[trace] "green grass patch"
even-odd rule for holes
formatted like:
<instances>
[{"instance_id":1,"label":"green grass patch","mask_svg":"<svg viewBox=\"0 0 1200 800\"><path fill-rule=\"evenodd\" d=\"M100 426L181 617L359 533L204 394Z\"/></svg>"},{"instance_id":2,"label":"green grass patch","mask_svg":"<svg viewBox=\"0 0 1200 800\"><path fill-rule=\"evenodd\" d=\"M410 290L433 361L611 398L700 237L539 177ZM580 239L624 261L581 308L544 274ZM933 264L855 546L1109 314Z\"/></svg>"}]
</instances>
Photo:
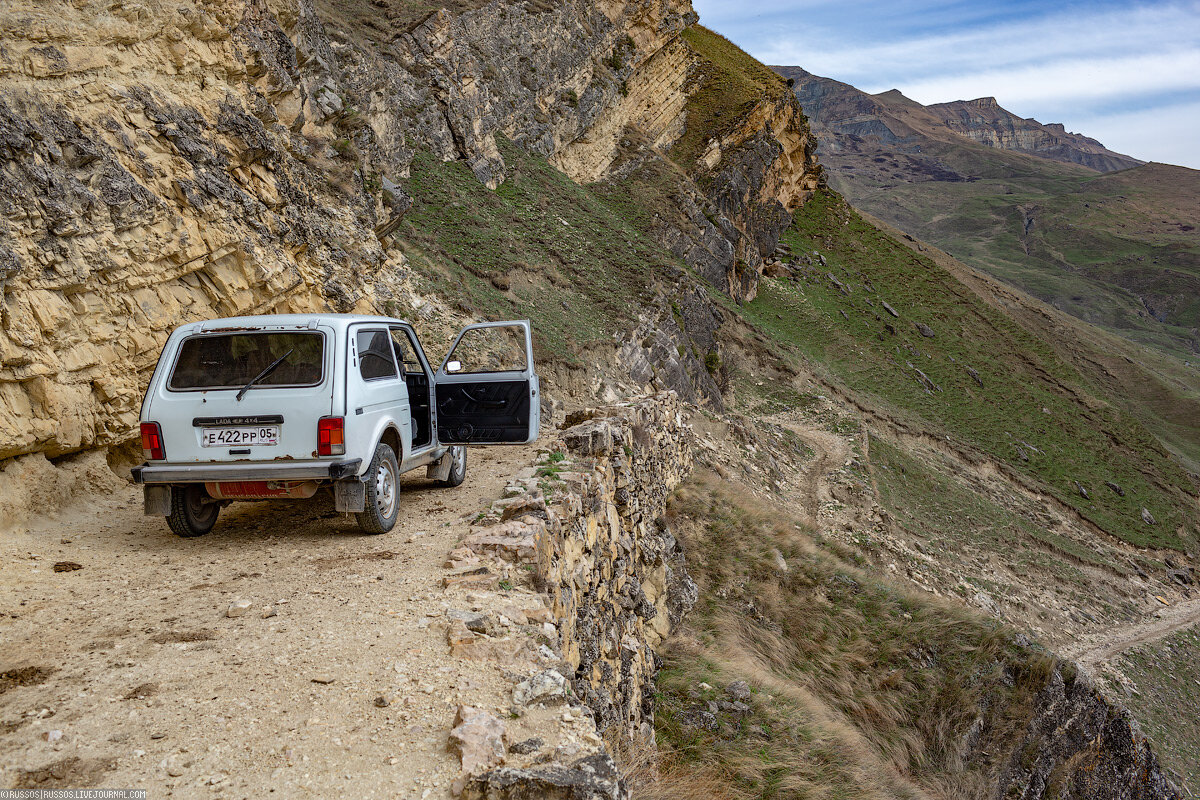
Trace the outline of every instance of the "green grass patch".
<instances>
[{"instance_id":1,"label":"green grass patch","mask_svg":"<svg viewBox=\"0 0 1200 800\"><path fill-rule=\"evenodd\" d=\"M870 450L881 501L893 516L910 534L922 538L933 551L959 551L967 547L981 547L987 552L1004 553L1025 563L1052 571L1058 577L1079 585L1088 585L1088 578L1069 561L1104 567L1125 573L1132 571L1107 552L1095 551L1075 541L1047 530L1035 520L1000 506L955 477L936 470L930 461L916 459L888 442L872 437Z\"/></svg>"},{"instance_id":2,"label":"green grass patch","mask_svg":"<svg viewBox=\"0 0 1200 800\"><path fill-rule=\"evenodd\" d=\"M503 139L499 144L509 170L508 178L495 192L485 188L463 162L440 162L427 152L416 155L407 187L415 202L400 227L400 238L423 257L412 258L429 289L479 317L525 317L534 321L537 355L579 364L579 354L598 344L613 341L614 334L628 330L638 308L653 298L653 287L668 268L677 274L681 266L598 194L576 184L542 158L528 154Z\"/></svg>"},{"instance_id":3,"label":"green grass patch","mask_svg":"<svg viewBox=\"0 0 1200 800\"><path fill-rule=\"evenodd\" d=\"M1184 470L1140 423L1097 398L1081 375L1055 355L1050 346L983 301L929 259L913 252L864 221L838 195L822 192L796 213L794 226L782 237L798 253L821 251L829 266L811 268L802 280L765 279L756 300L736 308L745 318L796 356L821 364L854 391L877 398L895 414L937 436L951 435L1044 484L1056 497L1105 530L1133 544L1183 549L1194 535L1195 520L1184 512L1194 491ZM1148 526L1141 518L1141 508L1148 508L1158 522ZM1110 480L1126 489L1123 498L1104 486ZM1075 489L1076 480L1090 492L1085 501ZM842 292L826 275L831 273L850 293ZM900 314L897 319L883 307L885 302ZM922 335L921 324L934 338Z\"/></svg>"}]
</instances>

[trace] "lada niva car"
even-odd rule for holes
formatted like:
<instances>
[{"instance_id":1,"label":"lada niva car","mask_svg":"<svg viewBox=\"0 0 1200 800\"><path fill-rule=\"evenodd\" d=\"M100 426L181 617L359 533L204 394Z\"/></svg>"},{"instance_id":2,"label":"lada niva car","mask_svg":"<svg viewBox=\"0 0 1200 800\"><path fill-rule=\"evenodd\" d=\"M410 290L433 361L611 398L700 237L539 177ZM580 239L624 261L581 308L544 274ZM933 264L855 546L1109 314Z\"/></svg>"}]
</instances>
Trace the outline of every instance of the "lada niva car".
<instances>
[{"instance_id":1,"label":"lada niva car","mask_svg":"<svg viewBox=\"0 0 1200 800\"><path fill-rule=\"evenodd\" d=\"M182 325L169 336L151 380L141 409L141 443L147 463L133 470L134 481L144 485L145 514L165 516L175 534L191 538L211 531L222 506L237 500L304 499L331 490L337 511L355 513L362 529L373 534L392 530L398 515L400 474L425 466L428 477L450 487L463 483L467 467L467 445L531 444L537 438L540 421L539 383L532 359L530 322L510 321L470 325L458 334L440 367L434 372L411 325L397 318L315 314L225 318Z\"/></svg>"}]
</instances>

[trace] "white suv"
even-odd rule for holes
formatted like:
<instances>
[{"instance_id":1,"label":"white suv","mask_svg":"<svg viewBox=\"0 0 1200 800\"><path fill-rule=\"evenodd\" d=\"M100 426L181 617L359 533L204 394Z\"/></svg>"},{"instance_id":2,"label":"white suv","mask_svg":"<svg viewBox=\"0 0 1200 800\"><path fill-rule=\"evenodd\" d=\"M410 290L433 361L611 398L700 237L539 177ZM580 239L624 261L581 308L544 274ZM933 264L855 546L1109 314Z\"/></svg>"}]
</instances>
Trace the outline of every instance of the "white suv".
<instances>
[{"instance_id":1,"label":"white suv","mask_svg":"<svg viewBox=\"0 0 1200 800\"><path fill-rule=\"evenodd\" d=\"M472 324L459 333L440 368L434 373L411 325L399 319L349 315L278 315L219 319L180 326L168 339L147 390L140 417L142 446L147 462L133 470L134 480L145 486L145 514L167 516L171 529L180 536L200 536L212 529L221 507L234 500L305 499L331 488L337 510L356 513L360 526L369 533L387 533L398 516L399 475L426 466L428 476L449 487L462 483L466 472L466 444L530 444L537 438L540 421L539 383L533 364L529 321Z\"/></svg>"}]
</instances>

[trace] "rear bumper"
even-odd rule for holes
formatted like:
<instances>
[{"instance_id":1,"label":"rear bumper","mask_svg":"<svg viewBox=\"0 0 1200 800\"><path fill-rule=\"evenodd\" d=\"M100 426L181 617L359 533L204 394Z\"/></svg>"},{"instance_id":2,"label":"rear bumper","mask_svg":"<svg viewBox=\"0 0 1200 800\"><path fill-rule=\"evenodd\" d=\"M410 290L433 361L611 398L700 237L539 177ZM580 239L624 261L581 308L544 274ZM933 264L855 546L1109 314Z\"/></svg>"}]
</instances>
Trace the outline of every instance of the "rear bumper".
<instances>
[{"instance_id":1,"label":"rear bumper","mask_svg":"<svg viewBox=\"0 0 1200 800\"><path fill-rule=\"evenodd\" d=\"M286 462L174 465L143 465L132 469L133 481L138 484L162 484L270 480L274 481L325 480L340 481L357 477L362 465L361 458L329 462L310 462L292 463Z\"/></svg>"}]
</instances>

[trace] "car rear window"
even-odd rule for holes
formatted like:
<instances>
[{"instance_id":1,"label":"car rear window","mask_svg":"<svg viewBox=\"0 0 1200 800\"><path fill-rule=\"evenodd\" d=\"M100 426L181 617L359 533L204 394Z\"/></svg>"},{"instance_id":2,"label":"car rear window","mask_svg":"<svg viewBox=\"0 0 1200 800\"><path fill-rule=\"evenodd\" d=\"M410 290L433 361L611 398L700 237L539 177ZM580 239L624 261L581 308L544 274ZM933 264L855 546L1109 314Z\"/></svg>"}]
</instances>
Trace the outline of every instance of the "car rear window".
<instances>
[{"instance_id":1,"label":"car rear window","mask_svg":"<svg viewBox=\"0 0 1200 800\"><path fill-rule=\"evenodd\" d=\"M173 390L240 388L252 380L278 359L284 359L272 372L255 383L255 387L312 386L322 382L324 359L324 336L317 332L241 332L222 334L203 334L190 337L182 343L168 385Z\"/></svg>"}]
</instances>

